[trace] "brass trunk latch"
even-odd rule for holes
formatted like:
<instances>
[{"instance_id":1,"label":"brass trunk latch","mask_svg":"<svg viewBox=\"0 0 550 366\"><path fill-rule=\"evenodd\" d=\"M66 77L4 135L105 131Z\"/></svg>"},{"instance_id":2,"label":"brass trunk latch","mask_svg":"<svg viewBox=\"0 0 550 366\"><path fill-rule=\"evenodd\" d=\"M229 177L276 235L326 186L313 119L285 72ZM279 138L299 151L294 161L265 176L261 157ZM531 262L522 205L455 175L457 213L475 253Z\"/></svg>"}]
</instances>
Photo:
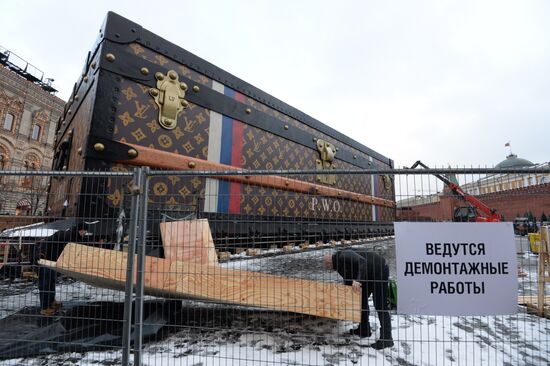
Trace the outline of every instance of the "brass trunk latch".
<instances>
[{"instance_id":1,"label":"brass trunk latch","mask_svg":"<svg viewBox=\"0 0 550 366\"><path fill-rule=\"evenodd\" d=\"M336 149L334 145L321 139L317 139L317 149L321 158L316 160L317 170L331 170L334 168L333 165L334 158L336 153ZM323 174L317 176L317 181L325 184L334 185L336 182L336 176L334 175Z\"/></svg>"},{"instance_id":2,"label":"brass trunk latch","mask_svg":"<svg viewBox=\"0 0 550 366\"><path fill-rule=\"evenodd\" d=\"M157 81L157 87L149 90L150 95L154 98L159 110L159 114L158 119L161 126L166 129L174 129L177 124L177 118L179 113L188 106L188 102L184 99L187 88L186 84L182 82L180 84L178 74L173 70L169 70L166 76L159 72L154 75Z\"/></svg>"}]
</instances>

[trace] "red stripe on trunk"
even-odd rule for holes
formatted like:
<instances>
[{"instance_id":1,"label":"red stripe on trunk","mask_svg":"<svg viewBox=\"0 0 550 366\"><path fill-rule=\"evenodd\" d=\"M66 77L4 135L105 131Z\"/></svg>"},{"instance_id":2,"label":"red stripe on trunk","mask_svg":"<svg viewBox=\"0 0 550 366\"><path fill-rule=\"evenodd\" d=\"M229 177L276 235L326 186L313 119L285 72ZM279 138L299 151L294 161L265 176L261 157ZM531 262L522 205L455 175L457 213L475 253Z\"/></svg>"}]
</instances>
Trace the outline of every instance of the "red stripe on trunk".
<instances>
[{"instance_id":1,"label":"red stripe on trunk","mask_svg":"<svg viewBox=\"0 0 550 366\"><path fill-rule=\"evenodd\" d=\"M244 125L242 122L234 120L233 122L232 135L232 148L231 165L237 167L242 168L243 135L244 131ZM229 213L240 213L241 187L241 183L231 182L230 185L230 190ZM235 92L235 99L240 102L244 102L245 98L241 93Z\"/></svg>"}]
</instances>

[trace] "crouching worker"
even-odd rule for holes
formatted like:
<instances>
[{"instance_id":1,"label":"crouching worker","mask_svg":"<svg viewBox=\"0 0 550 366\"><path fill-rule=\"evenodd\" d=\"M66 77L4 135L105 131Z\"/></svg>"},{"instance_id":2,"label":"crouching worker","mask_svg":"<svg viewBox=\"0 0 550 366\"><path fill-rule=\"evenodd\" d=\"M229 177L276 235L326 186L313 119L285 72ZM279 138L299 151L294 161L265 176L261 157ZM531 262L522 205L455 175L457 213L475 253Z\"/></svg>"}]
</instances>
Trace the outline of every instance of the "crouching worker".
<instances>
[{"instance_id":1,"label":"crouching worker","mask_svg":"<svg viewBox=\"0 0 550 366\"><path fill-rule=\"evenodd\" d=\"M384 258L377 254L372 252L356 252L352 250L344 250L324 256L324 264L325 268L337 271L344 280L344 284L352 286L355 291L361 291L362 296L361 315L361 321L358 327L349 332L360 337L370 337L372 333L369 321L369 310L368 299L372 293L375 309L377 310L381 328L379 340L370 346L376 349L381 349L391 347L394 345L392 336L391 323L387 301L389 269Z\"/></svg>"},{"instance_id":2,"label":"crouching worker","mask_svg":"<svg viewBox=\"0 0 550 366\"><path fill-rule=\"evenodd\" d=\"M67 243L72 242L82 243L86 241L86 237L87 231L84 223L80 223L71 229L58 231L51 236L38 243L38 258L53 261L57 261ZM46 316L52 316L57 314L62 304L55 299L56 295L56 286L57 272L50 268L40 265L38 271L38 283L40 306L40 314Z\"/></svg>"}]
</instances>

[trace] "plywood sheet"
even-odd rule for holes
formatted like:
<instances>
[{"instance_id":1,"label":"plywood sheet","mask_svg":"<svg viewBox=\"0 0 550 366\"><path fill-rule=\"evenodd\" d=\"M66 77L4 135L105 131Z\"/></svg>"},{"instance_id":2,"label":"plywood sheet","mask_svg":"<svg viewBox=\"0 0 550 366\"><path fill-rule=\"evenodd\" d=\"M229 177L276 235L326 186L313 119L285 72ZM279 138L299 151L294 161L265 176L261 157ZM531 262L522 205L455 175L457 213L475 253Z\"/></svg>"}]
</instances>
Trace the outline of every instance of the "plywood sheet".
<instances>
[{"instance_id":1,"label":"plywood sheet","mask_svg":"<svg viewBox=\"0 0 550 366\"><path fill-rule=\"evenodd\" d=\"M216 302L253 306L344 320L360 322L360 294L352 292L351 286L270 275L261 273L179 261L172 262L162 258L146 257L145 270L145 294L174 298L192 298L208 300ZM82 281L98 286L122 290L125 286L127 253L69 243L56 263L45 261L41 263Z\"/></svg>"},{"instance_id":2,"label":"plywood sheet","mask_svg":"<svg viewBox=\"0 0 550 366\"><path fill-rule=\"evenodd\" d=\"M184 220L161 223L160 228L165 257L168 261L186 261L199 264L217 265L218 261L209 225L207 219L199 219L195 220Z\"/></svg>"}]
</instances>

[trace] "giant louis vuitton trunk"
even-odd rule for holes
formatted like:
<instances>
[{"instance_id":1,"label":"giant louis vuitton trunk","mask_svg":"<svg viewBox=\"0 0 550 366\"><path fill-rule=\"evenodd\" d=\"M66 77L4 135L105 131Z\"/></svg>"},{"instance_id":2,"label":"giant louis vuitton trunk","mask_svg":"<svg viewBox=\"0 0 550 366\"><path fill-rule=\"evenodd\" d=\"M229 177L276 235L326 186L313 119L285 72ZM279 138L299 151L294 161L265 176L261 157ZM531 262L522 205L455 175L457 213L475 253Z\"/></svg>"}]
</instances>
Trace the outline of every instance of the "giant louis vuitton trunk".
<instances>
[{"instance_id":1,"label":"giant louis vuitton trunk","mask_svg":"<svg viewBox=\"0 0 550 366\"><path fill-rule=\"evenodd\" d=\"M71 171L92 170L125 171L144 164L154 169L167 169L204 171L235 169L258 170L304 170L324 172L334 169L364 170L367 174L345 175L314 174L277 177L256 181L251 176L239 177L201 176L153 177L150 182L149 208L153 217L185 215L190 212L209 220L216 243L233 238L263 237L300 239L339 238L391 232L394 215L394 190L392 177L379 173L393 165L391 160L228 73L114 13L109 13L94 49L89 53L81 76L74 89L58 127L54 169ZM49 205L53 215L99 218L115 218L126 203L128 185L109 179L65 177L52 180ZM295 180L306 185L297 190ZM378 174L368 174L368 170L377 170Z\"/></svg>"}]
</instances>

